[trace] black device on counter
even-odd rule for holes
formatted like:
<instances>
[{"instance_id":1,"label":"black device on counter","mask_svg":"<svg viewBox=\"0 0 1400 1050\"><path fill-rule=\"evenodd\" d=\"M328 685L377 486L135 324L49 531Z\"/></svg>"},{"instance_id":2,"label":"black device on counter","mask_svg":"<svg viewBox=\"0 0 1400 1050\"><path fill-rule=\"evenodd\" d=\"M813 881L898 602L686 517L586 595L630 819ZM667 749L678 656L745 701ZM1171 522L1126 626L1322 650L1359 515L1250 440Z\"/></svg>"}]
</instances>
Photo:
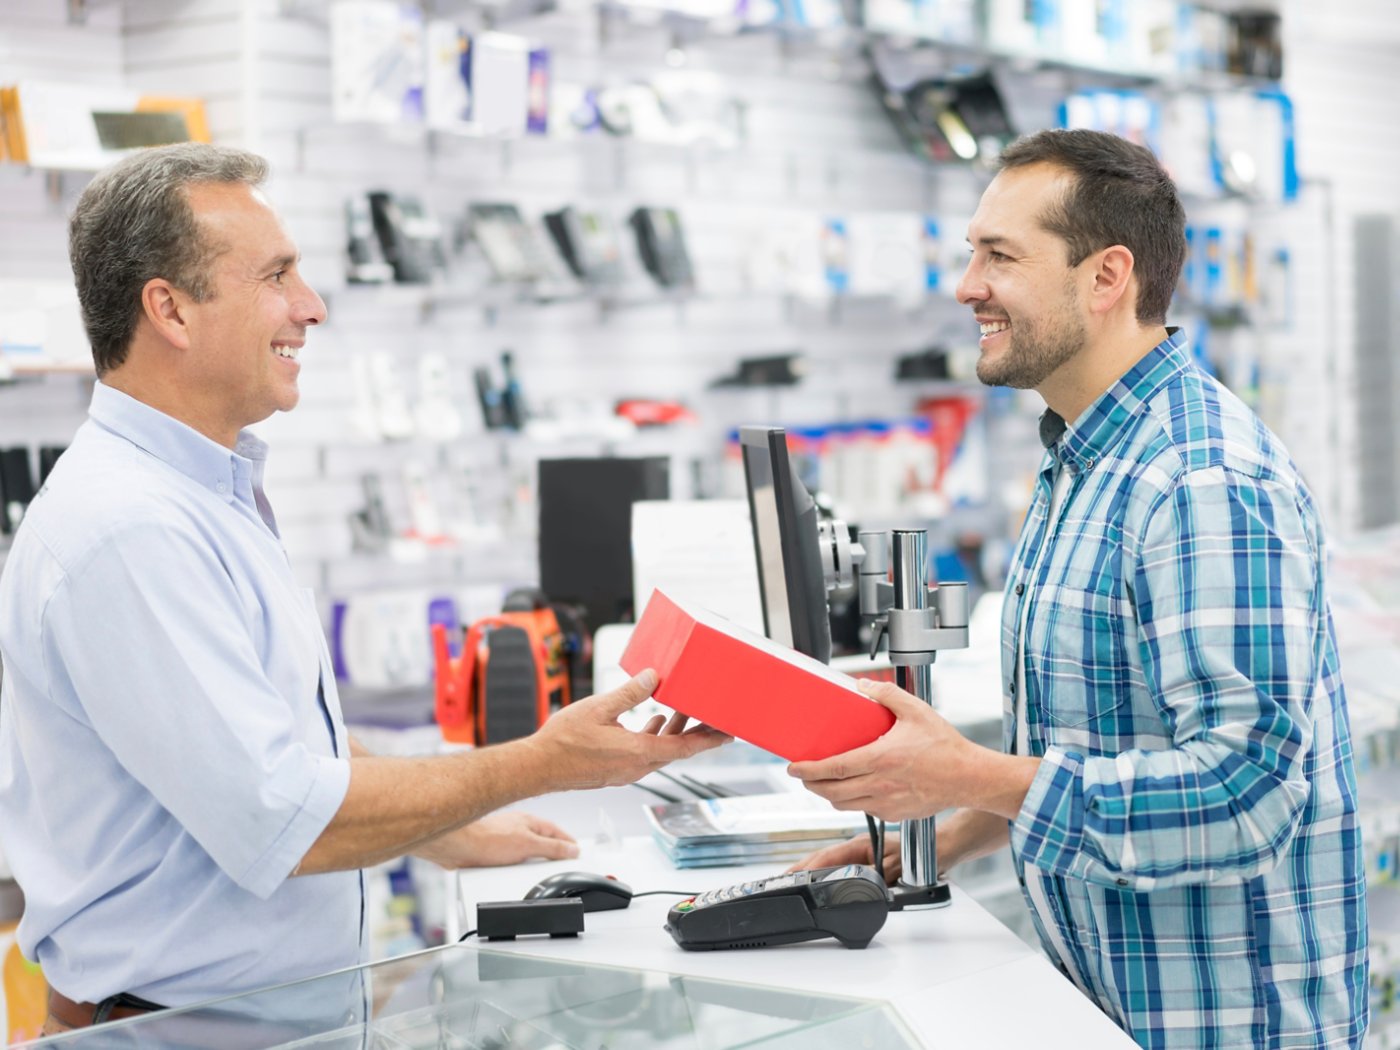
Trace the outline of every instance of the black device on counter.
<instances>
[{"instance_id":1,"label":"black device on counter","mask_svg":"<svg viewBox=\"0 0 1400 1050\"><path fill-rule=\"evenodd\" d=\"M890 906L890 893L874 869L860 864L801 871L713 890L677 904L669 911L666 928L681 948L694 951L762 947L833 937L849 948L865 948L885 922Z\"/></svg>"},{"instance_id":2,"label":"black device on counter","mask_svg":"<svg viewBox=\"0 0 1400 1050\"><path fill-rule=\"evenodd\" d=\"M525 895L526 900L565 898L576 898L582 900L584 912L626 909L631 902L633 891L628 885L611 876L579 871L557 873L547 877L531 888Z\"/></svg>"}]
</instances>

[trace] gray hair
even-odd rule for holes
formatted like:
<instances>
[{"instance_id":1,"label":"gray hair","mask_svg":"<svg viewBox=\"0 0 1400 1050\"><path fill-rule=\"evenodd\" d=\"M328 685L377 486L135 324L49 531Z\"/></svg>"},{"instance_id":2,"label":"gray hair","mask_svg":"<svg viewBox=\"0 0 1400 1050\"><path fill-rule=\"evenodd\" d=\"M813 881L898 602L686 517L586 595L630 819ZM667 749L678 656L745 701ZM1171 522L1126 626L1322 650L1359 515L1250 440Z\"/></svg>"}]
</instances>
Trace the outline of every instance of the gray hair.
<instances>
[{"instance_id":1,"label":"gray hair","mask_svg":"<svg viewBox=\"0 0 1400 1050\"><path fill-rule=\"evenodd\" d=\"M188 201L187 188L196 183L262 184L269 170L265 159L242 150L196 142L141 150L98 174L83 191L69 225L69 253L83 318L99 377L124 362L142 310L141 293L147 282L160 276L201 303L213 297L212 263L227 248L209 240Z\"/></svg>"}]
</instances>

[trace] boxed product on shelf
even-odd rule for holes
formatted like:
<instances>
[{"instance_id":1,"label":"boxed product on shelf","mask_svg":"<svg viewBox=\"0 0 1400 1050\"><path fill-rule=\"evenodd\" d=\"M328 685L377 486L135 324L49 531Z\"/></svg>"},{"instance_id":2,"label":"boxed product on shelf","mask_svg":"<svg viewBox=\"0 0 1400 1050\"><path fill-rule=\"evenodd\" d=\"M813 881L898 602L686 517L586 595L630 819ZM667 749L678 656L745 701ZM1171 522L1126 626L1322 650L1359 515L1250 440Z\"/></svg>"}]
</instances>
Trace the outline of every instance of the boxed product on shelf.
<instances>
[{"instance_id":1,"label":"boxed product on shelf","mask_svg":"<svg viewBox=\"0 0 1400 1050\"><path fill-rule=\"evenodd\" d=\"M202 101L197 98L147 95L126 88L34 79L26 79L0 89L0 114L3 118L6 160L49 169L97 170L135 148L191 141L209 142L210 136Z\"/></svg>"},{"instance_id":2,"label":"boxed product on shelf","mask_svg":"<svg viewBox=\"0 0 1400 1050\"><path fill-rule=\"evenodd\" d=\"M333 114L335 121L390 123L423 120L424 69L423 16L417 8L389 0L347 0L330 6L331 77Z\"/></svg>"}]
</instances>

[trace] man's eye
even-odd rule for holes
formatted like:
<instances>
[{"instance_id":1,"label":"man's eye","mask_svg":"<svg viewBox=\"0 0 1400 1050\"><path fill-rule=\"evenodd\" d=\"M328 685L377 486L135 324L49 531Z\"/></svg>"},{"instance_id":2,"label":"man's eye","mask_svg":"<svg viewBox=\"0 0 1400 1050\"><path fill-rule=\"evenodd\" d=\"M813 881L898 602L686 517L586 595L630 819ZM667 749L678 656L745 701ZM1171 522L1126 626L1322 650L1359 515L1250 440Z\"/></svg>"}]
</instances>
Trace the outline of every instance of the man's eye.
<instances>
[{"instance_id":1,"label":"man's eye","mask_svg":"<svg viewBox=\"0 0 1400 1050\"><path fill-rule=\"evenodd\" d=\"M271 279L275 282L280 284L286 273L285 269L274 272L271 276Z\"/></svg>"},{"instance_id":2,"label":"man's eye","mask_svg":"<svg viewBox=\"0 0 1400 1050\"><path fill-rule=\"evenodd\" d=\"M989 256L992 260L1000 262L1005 261L1009 258L1006 254L995 250L989 251Z\"/></svg>"}]
</instances>

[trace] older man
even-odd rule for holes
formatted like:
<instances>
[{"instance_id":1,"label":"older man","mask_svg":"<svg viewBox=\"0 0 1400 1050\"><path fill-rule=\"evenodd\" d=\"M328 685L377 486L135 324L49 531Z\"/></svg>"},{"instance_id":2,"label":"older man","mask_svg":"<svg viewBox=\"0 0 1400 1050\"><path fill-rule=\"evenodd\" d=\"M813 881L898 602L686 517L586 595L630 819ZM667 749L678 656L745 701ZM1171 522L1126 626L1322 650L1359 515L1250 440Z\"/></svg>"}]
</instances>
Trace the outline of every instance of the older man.
<instances>
[{"instance_id":1,"label":"older man","mask_svg":"<svg viewBox=\"0 0 1400 1050\"><path fill-rule=\"evenodd\" d=\"M18 941L51 983L49 1032L165 1006L179 1005L354 965L365 958L362 867L415 850L450 864L521 859L561 832L525 821L483 832L472 822L503 805L548 791L623 783L724 740L714 732L655 721L641 734L622 729L616 717L648 696L655 677L648 671L614 692L571 705L530 738L462 754L417 759L368 756L346 734L312 596L292 576L262 484L266 447L243 428L298 404L299 356L326 307L298 272L298 250L261 192L265 162L242 151L188 144L143 152L96 176L71 219L70 254L99 379L87 421L29 509L0 579L0 650L5 666L0 723L0 834L27 901Z\"/></svg>"}]
</instances>

